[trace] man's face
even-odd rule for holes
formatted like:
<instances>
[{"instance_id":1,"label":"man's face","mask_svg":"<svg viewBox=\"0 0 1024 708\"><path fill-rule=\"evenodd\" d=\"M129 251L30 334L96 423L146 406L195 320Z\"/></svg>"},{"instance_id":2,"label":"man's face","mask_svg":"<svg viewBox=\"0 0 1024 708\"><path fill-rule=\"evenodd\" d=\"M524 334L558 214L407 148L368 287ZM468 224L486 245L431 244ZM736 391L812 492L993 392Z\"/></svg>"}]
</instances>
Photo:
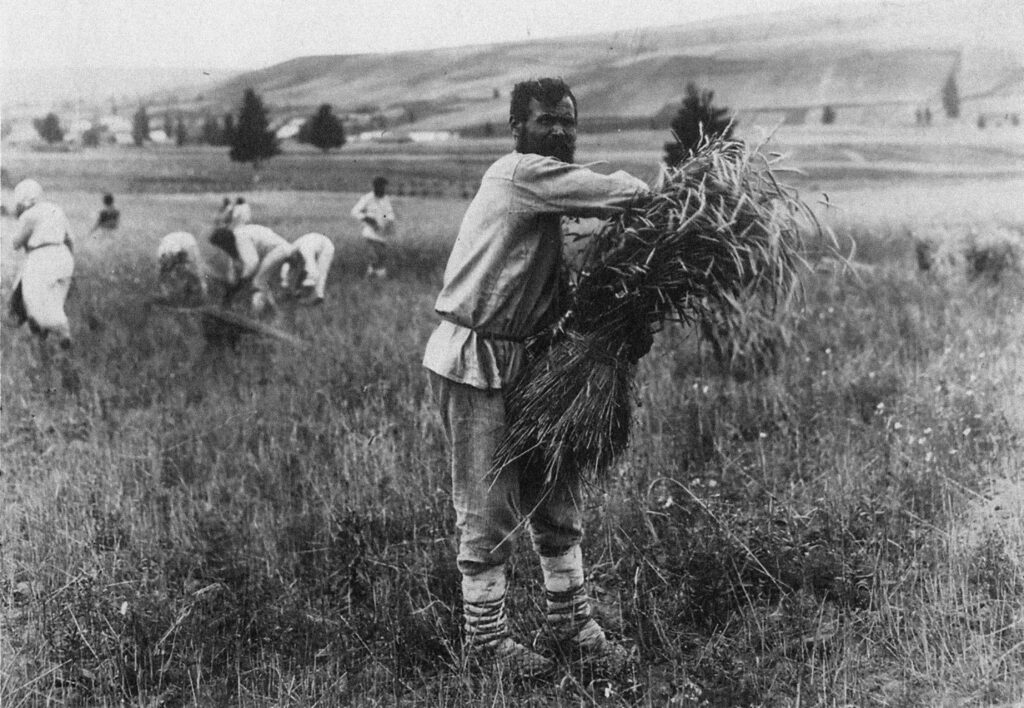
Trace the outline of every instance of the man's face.
<instances>
[{"instance_id":1,"label":"man's face","mask_svg":"<svg viewBox=\"0 0 1024 708\"><path fill-rule=\"evenodd\" d=\"M530 111L527 120L523 122L512 122L511 126L516 144L516 151L523 153L532 153L556 158L565 162L572 162L574 158L576 135L576 122L572 100L567 95L555 104L543 104L533 97L530 101Z\"/></svg>"}]
</instances>

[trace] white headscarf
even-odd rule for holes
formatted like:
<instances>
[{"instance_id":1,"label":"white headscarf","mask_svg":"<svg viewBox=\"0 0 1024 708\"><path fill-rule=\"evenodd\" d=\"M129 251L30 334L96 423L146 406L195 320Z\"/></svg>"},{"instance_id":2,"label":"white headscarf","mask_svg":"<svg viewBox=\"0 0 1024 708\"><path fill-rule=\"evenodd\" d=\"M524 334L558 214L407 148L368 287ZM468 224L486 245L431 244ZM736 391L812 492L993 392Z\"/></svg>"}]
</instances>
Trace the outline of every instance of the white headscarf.
<instances>
[{"instance_id":1,"label":"white headscarf","mask_svg":"<svg viewBox=\"0 0 1024 708\"><path fill-rule=\"evenodd\" d=\"M16 206L26 209L36 203L42 197L42 187L38 182L32 179L24 179L15 186L13 194Z\"/></svg>"}]
</instances>

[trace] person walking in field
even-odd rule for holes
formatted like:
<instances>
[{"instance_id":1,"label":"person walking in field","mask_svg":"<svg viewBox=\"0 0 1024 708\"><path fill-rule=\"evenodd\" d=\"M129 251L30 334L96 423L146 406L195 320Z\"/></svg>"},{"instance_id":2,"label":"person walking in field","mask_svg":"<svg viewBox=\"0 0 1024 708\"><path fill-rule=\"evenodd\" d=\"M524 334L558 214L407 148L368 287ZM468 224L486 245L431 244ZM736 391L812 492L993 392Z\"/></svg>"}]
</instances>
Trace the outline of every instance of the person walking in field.
<instances>
[{"instance_id":1,"label":"person walking in field","mask_svg":"<svg viewBox=\"0 0 1024 708\"><path fill-rule=\"evenodd\" d=\"M577 102L569 87L559 79L546 78L518 83L512 91L509 122L516 148L490 166L466 212L450 256L435 309L442 319L427 343L422 365L428 370L450 448L452 489L459 539L457 565L460 572L464 612L464 647L469 659L481 665L497 665L525 675L542 675L556 666L550 658L511 637L506 616L506 565L517 533L525 521L540 561L545 587L547 648L557 656L572 657L614 674L629 665L629 651L610 640L593 616L584 585L582 551L582 484L571 474L545 486L543 471L525 464L492 469L495 450L506 433L505 393L523 366L526 339L551 327L561 315L562 216L608 217L626 208L649 193L646 183L622 171L605 176L573 163L577 120Z\"/></svg>"},{"instance_id":2,"label":"person walking in field","mask_svg":"<svg viewBox=\"0 0 1024 708\"><path fill-rule=\"evenodd\" d=\"M226 254L230 259L224 280L227 286L224 299L226 304L230 303L234 296L248 285L252 285L255 289L252 300L254 310L260 310L267 296L265 291L268 281L266 277L257 278L262 263L275 249L291 247L285 239L269 228L261 225L248 224L235 228L217 228L209 238L210 242Z\"/></svg>"},{"instance_id":3,"label":"person walking in field","mask_svg":"<svg viewBox=\"0 0 1024 708\"><path fill-rule=\"evenodd\" d=\"M90 235L98 229L102 229L108 231L113 231L117 229L119 225L120 212L114 205L114 196L108 193L103 196L102 202L104 206L98 214L97 221L90 231Z\"/></svg>"},{"instance_id":4,"label":"person walking in field","mask_svg":"<svg viewBox=\"0 0 1024 708\"><path fill-rule=\"evenodd\" d=\"M161 294L167 301L185 306L198 305L205 302L207 294L207 287L203 270L203 264L197 241L191 233L179 231L166 234L159 243L157 253L159 268L159 287Z\"/></svg>"},{"instance_id":5,"label":"person walking in field","mask_svg":"<svg viewBox=\"0 0 1024 708\"><path fill-rule=\"evenodd\" d=\"M50 332L58 336L61 349L70 349L72 345L70 326L64 307L74 270L73 246L74 240L69 222L62 208L50 201L42 201L42 187L35 180L25 179L14 188L15 212L18 219L18 227L13 243L14 250L24 249L26 255L17 278L9 306L11 316L18 326L27 322L30 330L39 337L41 357L45 360L49 356L45 341Z\"/></svg>"},{"instance_id":6,"label":"person walking in field","mask_svg":"<svg viewBox=\"0 0 1024 708\"><path fill-rule=\"evenodd\" d=\"M372 180L372 191L365 194L359 199L351 211L351 215L362 223L362 236L372 250L372 256L366 271L366 277L386 278L387 274L388 247L388 238L392 235L396 218L390 199L386 193L388 182L386 178L379 176Z\"/></svg>"}]
</instances>

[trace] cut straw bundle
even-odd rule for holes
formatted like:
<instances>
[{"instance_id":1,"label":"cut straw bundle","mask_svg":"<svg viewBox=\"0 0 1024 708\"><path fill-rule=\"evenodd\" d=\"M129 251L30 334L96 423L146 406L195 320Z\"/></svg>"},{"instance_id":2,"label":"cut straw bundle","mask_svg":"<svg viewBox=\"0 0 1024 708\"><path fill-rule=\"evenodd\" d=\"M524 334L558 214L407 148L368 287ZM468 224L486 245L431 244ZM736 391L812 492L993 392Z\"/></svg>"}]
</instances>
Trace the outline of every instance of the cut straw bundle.
<instances>
[{"instance_id":1,"label":"cut straw bundle","mask_svg":"<svg viewBox=\"0 0 1024 708\"><path fill-rule=\"evenodd\" d=\"M707 325L743 315L752 308L771 311L788 306L799 288L802 242L809 229L818 229L813 215L792 190L776 181L769 158L735 139L710 138L679 168L667 168L648 199L605 225L584 251L583 264L572 280L570 306L554 329L528 343L528 358L521 376L507 394L508 434L496 453L495 468L526 459L543 466L546 482L564 474L578 474L590 482L599 478L628 443L636 362L649 349L652 333L668 320Z\"/></svg>"}]
</instances>

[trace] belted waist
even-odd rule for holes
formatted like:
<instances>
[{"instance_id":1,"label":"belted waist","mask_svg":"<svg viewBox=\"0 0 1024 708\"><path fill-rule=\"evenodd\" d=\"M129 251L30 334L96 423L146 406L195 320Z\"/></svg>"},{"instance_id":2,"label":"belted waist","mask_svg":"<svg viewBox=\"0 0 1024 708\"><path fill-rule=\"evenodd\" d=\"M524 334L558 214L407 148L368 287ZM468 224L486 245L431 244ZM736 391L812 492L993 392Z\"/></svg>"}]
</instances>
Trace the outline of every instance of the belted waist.
<instances>
[{"instance_id":1,"label":"belted waist","mask_svg":"<svg viewBox=\"0 0 1024 708\"><path fill-rule=\"evenodd\" d=\"M36 246L26 247L26 253L27 253L49 247L66 247L66 244L62 242L63 243L44 243Z\"/></svg>"},{"instance_id":2,"label":"belted waist","mask_svg":"<svg viewBox=\"0 0 1024 708\"><path fill-rule=\"evenodd\" d=\"M501 333L489 332L477 329L466 325L449 316L438 313L443 319L451 323L471 330L479 337L485 340L504 341L523 344L528 338L528 336L514 336Z\"/></svg>"}]
</instances>

